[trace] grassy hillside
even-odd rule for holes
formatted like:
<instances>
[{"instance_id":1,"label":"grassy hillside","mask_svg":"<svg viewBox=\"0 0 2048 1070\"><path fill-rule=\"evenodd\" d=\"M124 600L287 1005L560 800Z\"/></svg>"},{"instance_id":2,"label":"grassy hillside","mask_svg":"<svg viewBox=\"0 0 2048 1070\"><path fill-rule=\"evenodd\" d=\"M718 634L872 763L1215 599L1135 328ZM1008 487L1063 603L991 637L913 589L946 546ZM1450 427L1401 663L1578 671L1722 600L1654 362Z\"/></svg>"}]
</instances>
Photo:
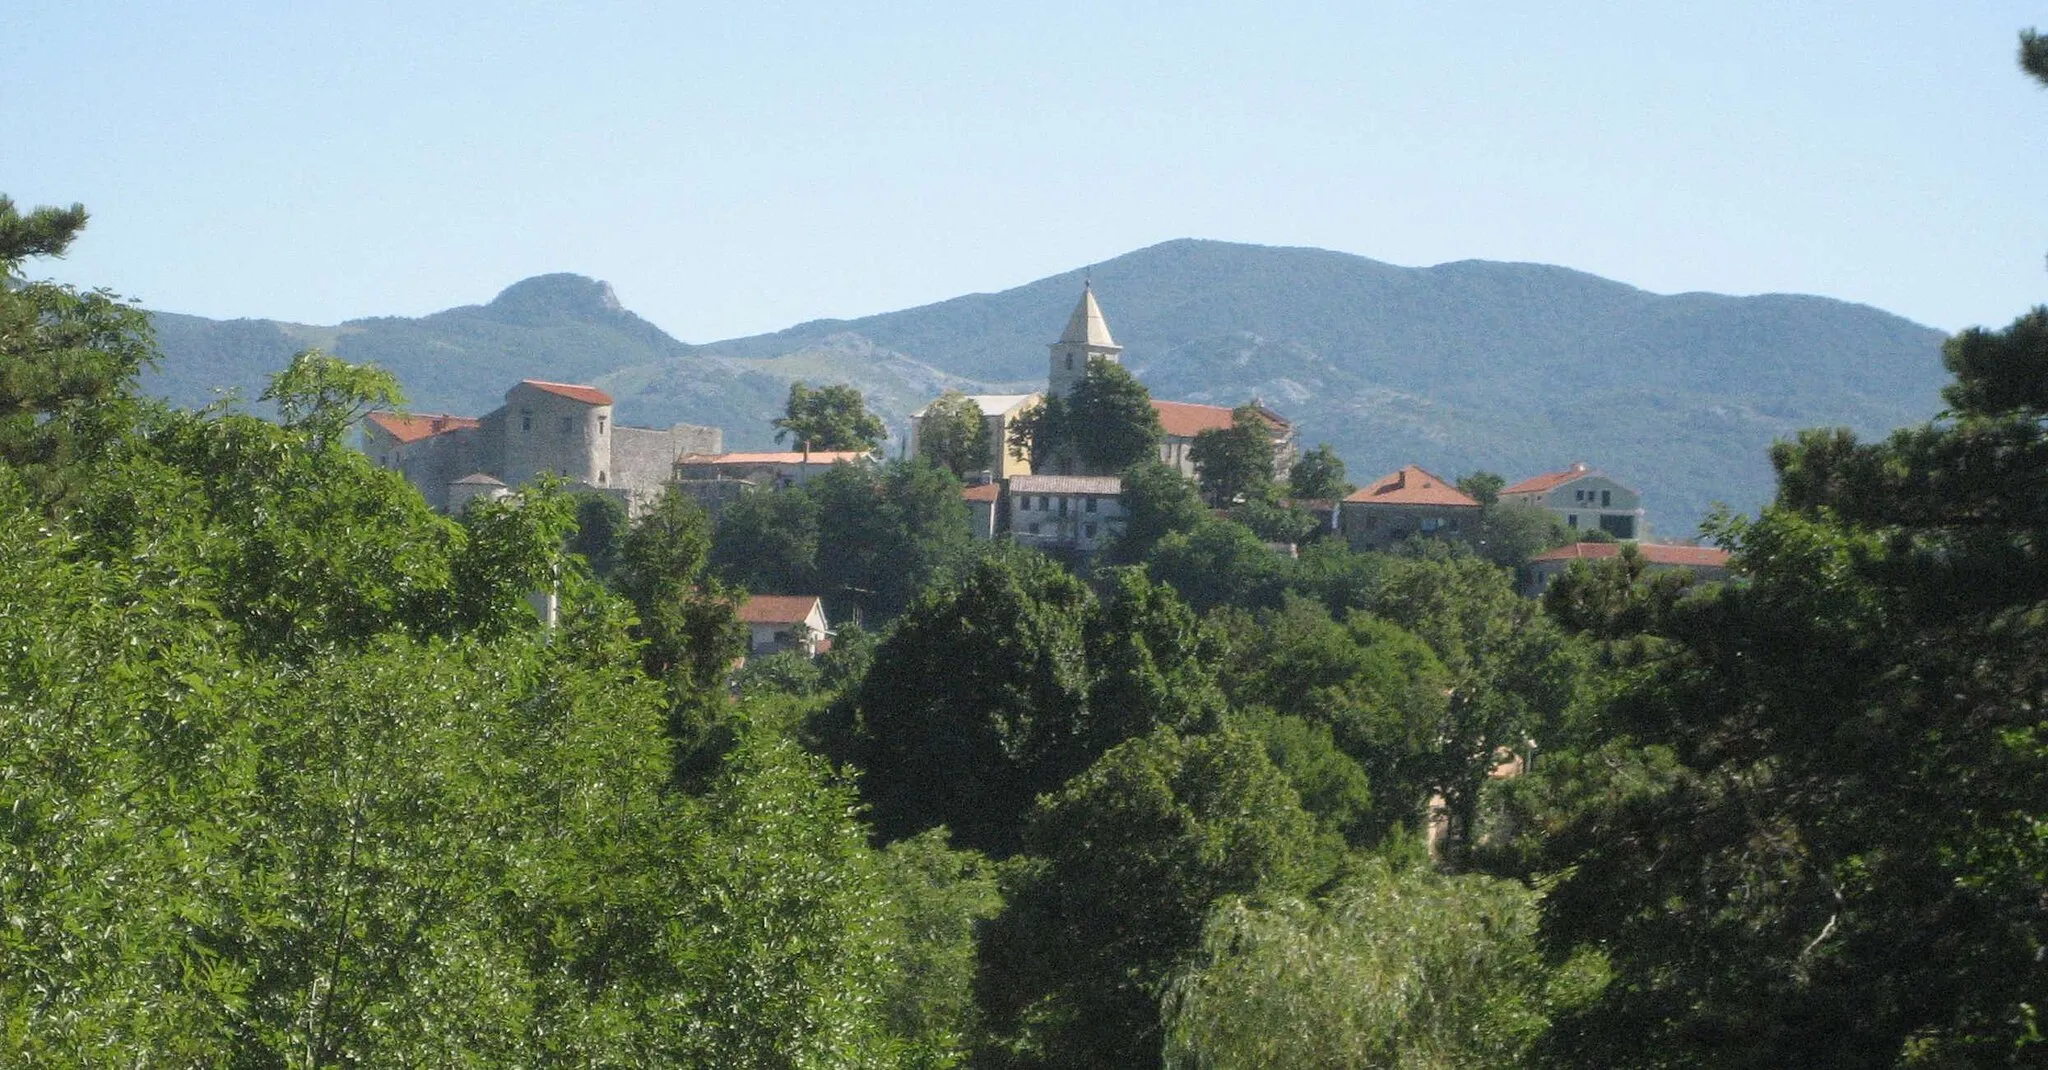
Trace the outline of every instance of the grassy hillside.
<instances>
[{"instance_id":1,"label":"grassy hillside","mask_svg":"<svg viewBox=\"0 0 2048 1070\"><path fill-rule=\"evenodd\" d=\"M1841 424L1872 434L1926 417L1938 408L1940 333L1869 307L1809 296L1658 295L1563 267L1471 261L1409 269L1336 252L1184 240L1140 250L1092 268L1092 280L1128 365L1162 398L1233 404L1257 395L1298 419L1305 441L1336 444L1359 479L1414 462L1451 476L1483 466L1514 478L1584 460L1644 490L1658 533L1687 535L1714 500L1751 510L1769 496L1768 443L1801 427ZM167 362L153 385L181 402L205 401L208 387L239 385L250 394L297 347L318 340L350 359L377 361L401 374L419 409L484 412L521 376L599 382L618 396L622 421L719 423L734 446L765 445L790 379L854 382L900 434L907 414L944 388L1013 390L1043 382L1047 345L1060 331L1083 283L1079 270L1011 289L853 320L814 321L772 334L694 346L678 342L619 306L604 284L572 275L543 276L514 285L492 302L415 319L364 319L332 328L159 316Z\"/></svg>"}]
</instances>

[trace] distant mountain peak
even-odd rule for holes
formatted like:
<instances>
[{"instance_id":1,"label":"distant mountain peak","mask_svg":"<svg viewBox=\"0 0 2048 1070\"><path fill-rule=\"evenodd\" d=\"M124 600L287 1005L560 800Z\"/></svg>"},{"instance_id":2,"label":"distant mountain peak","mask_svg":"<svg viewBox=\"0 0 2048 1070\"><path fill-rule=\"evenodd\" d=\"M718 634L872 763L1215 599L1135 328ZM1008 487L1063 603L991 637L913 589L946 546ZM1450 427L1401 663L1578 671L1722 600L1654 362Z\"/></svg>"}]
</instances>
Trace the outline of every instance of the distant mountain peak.
<instances>
[{"instance_id":1,"label":"distant mountain peak","mask_svg":"<svg viewBox=\"0 0 2048 1070\"><path fill-rule=\"evenodd\" d=\"M605 317L623 312L623 308L609 283L573 273L554 273L529 278L513 284L505 289L485 307L491 311L512 318L526 319L565 316L584 319Z\"/></svg>"}]
</instances>

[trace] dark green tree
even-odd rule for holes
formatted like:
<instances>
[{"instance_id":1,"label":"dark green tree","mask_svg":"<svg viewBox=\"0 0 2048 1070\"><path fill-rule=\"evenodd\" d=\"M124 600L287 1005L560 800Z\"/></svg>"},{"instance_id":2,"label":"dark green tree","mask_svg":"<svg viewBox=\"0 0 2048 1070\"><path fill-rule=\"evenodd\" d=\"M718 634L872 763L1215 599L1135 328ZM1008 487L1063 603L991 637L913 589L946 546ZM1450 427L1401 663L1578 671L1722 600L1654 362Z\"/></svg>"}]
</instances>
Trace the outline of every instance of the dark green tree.
<instances>
[{"instance_id":1,"label":"dark green tree","mask_svg":"<svg viewBox=\"0 0 2048 1070\"><path fill-rule=\"evenodd\" d=\"M947 391L929 405L918 428L918 453L932 464L949 470L957 477L964 479L991 466L994 456L994 445L988 424L978 405L970 398L956 391Z\"/></svg>"},{"instance_id":2,"label":"dark green tree","mask_svg":"<svg viewBox=\"0 0 2048 1070\"><path fill-rule=\"evenodd\" d=\"M1613 731L1669 752L1672 771L1584 809L1552 842L1552 865L1571 869L1546 905L1545 933L1559 947L1596 943L1610 951L1615 975L1599 1002L1552 1031L1558 1058L1618 1065L1663 1060L1737 1066L2019 1066L2041 1061L2038 994L2048 988L2048 927L2040 908L2048 855L2039 831L2048 796L2039 696L2048 691L2040 608L2048 599L2048 373L2048 310L2036 309L2003 331L1967 330L1946 345L1948 414L1867 444L1842 430L1810 432L1773 450L1780 496L1755 522L1721 522L1747 579L1685 599L1645 599L1649 613L1589 582L1565 606L1569 619L1644 623L1643 665L1608 708Z\"/></svg>"},{"instance_id":3,"label":"dark green tree","mask_svg":"<svg viewBox=\"0 0 2048 1070\"><path fill-rule=\"evenodd\" d=\"M873 623L885 622L903 611L933 577L968 554L973 545L959 482L947 471L918 458L881 465L838 465L812 480L804 490L817 505L818 543L816 573L835 620L848 620L861 612Z\"/></svg>"},{"instance_id":4,"label":"dark green tree","mask_svg":"<svg viewBox=\"0 0 2048 1070\"><path fill-rule=\"evenodd\" d=\"M54 507L74 493L85 465L99 458L132 427L139 414L133 380L156 356L147 314L116 301L104 291L80 292L70 287L40 282L17 283L24 263L32 257L61 256L86 223L84 208L39 208L23 216L8 198L0 195L0 461L12 466L46 507Z\"/></svg>"},{"instance_id":5,"label":"dark green tree","mask_svg":"<svg viewBox=\"0 0 2048 1070\"><path fill-rule=\"evenodd\" d=\"M939 825L948 826L958 844L1003 856L1017 850L1024 817L1037 795L1055 789L1092 760L1086 713L1089 679L1084 628L1092 600L1086 587L1051 560L1027 550L1002 548L985 555L955 583L929 588L881 646L852 701L858 720L857 763L866 771L861 786L882 837L899 839Z\"/></svg>"},{"instance_id":6,"label":"dark green tree","mask_svg":"<svg viewBox=\"0 0 2048 1070\"><path fill-rule=\"evenodd\" d=\"M1232 426L1226 429L1209 429L1198 433L1189 449L1189 458L1194 463L1202 491L1212 505L1222 508L1244 499L1268 497L1271 493L1275 459L1271 432L1257 405L1247 404L1232 410Z\"/></svg>"},{"instance_id":7,"label":"dark green tree","mask_svg":"<svg viewBox=\"0 0 2048 1070\"><path fill-rule=\"evenodd\" d=\"M1155 459L1164 434L1147 390L1130 372L1114 361L1090 361L1085 375L1066 398L1052 397L1014 426L1012 442L1023 446L1032 458L1034 471L1076 474L1115 474L1143 461Z\"/></svg>"},{"instance_id":8,"label":"dark green tree","mask_svg":"<svg viewBox=\"0 0 2048 1070\"><path fill-rule=\"evenodd\" d=\"M853 451L870 452L878 448L888 431L880 418L867 411L864 399L857 388L845 384L827 385L814 390L800 380L791 383L784 416L773 421L778 442L789 441L792 446L811 451Z\"/></svg>"},{"instance_id":9,"label":"dark green tree","mask_svg":"<svg viewBox=\"0 0 2048 1070\"><path fill-rule=\"evenodd\" d=\"M1485 470L1478 470L1460 477L1455 483L1456 489L1477 501L1483 506L1490 507L1498 501L1500 492L1506 485L1505 478L1496 473Z\"/></svg>"},{"instance_id":10,"label":"dark green tree","mask_svg":"<svg viewBox=\"0 0 2048 1070\"><path fill-rule=\"evenodd\" d=\"M1288 494L1296 499L1340 500L1356 488L1345 480L1346 470L1343 460L1328 443L1321 443L1314 449L1300 455L1289 470Z\"/></svg>"},{"instance_id":11,"label":"dark green tree","mask_svg":"<svg viewBox=\"0 0 2048 1070\"><path fill-rule=\"evenodd\" d=\"M1108 558L1118 564L1134 564L1143 561L1160 540L1175 532L1190 532L1208 516L1194 485L1178 471L1154 458L1129 467L1123 472L1121 501L1126 515L1122 530L1109 549Z\"/></svg>"},{"instance_id":12,"label":"dark green tree","mask_svg":"<svg viewBox=\"0 0 2048 1070\"><path fill-rule=\"evenodd\" d=\"M1503 567L1518 568L1526 564L1535 554L1597 534L1606 535L1596 529L1583 533L1573 531L1552 511L1534 505L1497 499L1483 507L1473 541L1474 549L1486 560Z\"/></svg>"},{"instance_id":13,"label":"dark green tree","mask_svg":"<svg viewBox=\"0 0 2048 1070\"><path fill-rule=\"evenodd\" d=\"M572 495L576 528L567 545L569 551L583 556L594 574L600 578L608 577L617 567L622 552L624 537L629 525L625 506L613 495L588 491Z\"/></svg>"},{"instance_id":14,"label":"dark green tree","mask_svg":"<svg viewBox=\"0 0 2048 1070\"><path fill-rule=\"evenodd\" d=\"M781 491L749 493L727 504L718 516L710 560L716 574L725 582L757 594L772 593L790 594L819 593L820 582L817 567L820 539L820 508L817 498L801 487Z\"/></svg>"},{"instance_id":15,"label":"dark green tree","mask_svg":"<svg viewBox=\"0 0 2048 1070\"><path fill-rule=\"evenodd\" d=\"M1229 732L1183 737L1164 730L1122 744L1037 807L1025 839L1028 854L1003 873L1007 907L988 929L977 991L989 1036L980 1060L990 1066L1094 1067L1158 1065L1162 1047L1160 999L1175 967L1197 946L1209 907L1223 896L1301 893L1324 876L1313 869L1315 827L1285 779L1256 742Z\"/></svg>"},{"instance_id":16,"label":"dark green tree","mask_svg":"<svg viewBox=\"0 0 2048 1070\"><path fill-rule=\"evenodd\" d=\"M1277 605L1289 579L1289 562L1244 526L1229 520L1208 518L1187 532L1175 533L1162 538L1147 555L1147 566L1152 575L1174 587L1183 599L1203 613L1223 604L1255 609Z\"/></svg>"}]
</instances>

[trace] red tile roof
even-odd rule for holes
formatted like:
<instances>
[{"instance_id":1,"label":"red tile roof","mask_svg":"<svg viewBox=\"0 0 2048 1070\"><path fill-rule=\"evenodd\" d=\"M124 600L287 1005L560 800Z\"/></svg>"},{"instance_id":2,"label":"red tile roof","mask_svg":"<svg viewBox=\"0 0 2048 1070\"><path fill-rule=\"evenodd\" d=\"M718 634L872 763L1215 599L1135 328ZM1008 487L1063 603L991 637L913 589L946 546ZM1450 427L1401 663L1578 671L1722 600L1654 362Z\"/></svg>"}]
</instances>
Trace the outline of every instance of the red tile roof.
<instances>
[{"instance_id":1,"label":"red tile roof","mask_svg":"<svg viewBox=\"0 0 2048 1070\"><path fill-rule=\"evenodd\" d=\"M405 414L389 412L372 412L367 415L368 420L402 443L409 443L454 430L479 427L478 419L439 414Z\"/></svg>"},{"instance_id":2,"label":"red tile roof","mask_svg":"<svg viewBox=\"0 0 2048 1070\"><path fill-rule=\"evenodd\" d=\"M1594 474L1593 470L1583 463L1576 463L1564 470L1531 477L1501 490L1501 494L1528 493L1539 493L1587 475Z\"/></svg>"},{"instance_id":3,"label":"red tile roof","mask_svg":"<svg viewBox=\"0 0 2048 1070\"><path fill-rule=\"evenodd\" d=\"M1719 548L1662 544L1640 543L1635 546L1645 560L1652 564L1674 566L1726 568L1730 561L1730 552ZM1532 556L1531 562L1610 559L1619 556L1621 543L1582 542L1554 549Z\"/></svg>"},{"instance_id":4,"label":"red tile roof","mask_svg":"<svg viewBox=\"0 0 2048 1070\"><path fill-rule=\"evenodd\" d=\"M523 379L521 385L531 386L556 395L592 405L613 405L613 398L608 394L589 385L567 384L531 379Z\"/></svg>"},{"instance_id":5,"label":"red tile roof","mask_svg":"<svg viewBox=\"0 0 2048 1070\"><path fill-rule=\"evenodd\" d=\"M774 624L802 622L808 619L812 611L819 603L819 597L812 595L752 595L738 609L738 618L741 622L751 624Z\"/></svg>"},{"instance_id":6,"label":"red tile roof","mask_svg":"<svg viewBox=\"0 0 2048 1070\"><path fill-rule=\"evenodd\" d=\"M963 499L973 502L982 503L995 503L999 498L1001 489L999 485L994 483L985 483L972 486L965 487L962 492Z\"/></svg>"},{"instance_id":7,"label":"red tile roof","mask_svg":"<svg viewBox=\"0 0 2048 1070\"><path fill-rule=\"evenodd\" d=\"M1232 409L1228 407L1194 403L1153 400L1151 404L1159 416L1162 427L1167 435L1173 437L1192 438L1204 430L1227 429L1233 425ZM1260 415L1276 433L1286 429L1286 420L1261 406Z\"/></svg>"},{"instance_id":8,"label":"red tile roof","mask_svg":"<svg viewBox=\"0 0 2048 1070\"><path fill-rule=\"evenodd\" d=\"M1348 503L1399 505L1420 505L1480 508L1480 503L1437 476L1411 464L1354 492L1343 500Z\"/></svg>"}]
</instances>

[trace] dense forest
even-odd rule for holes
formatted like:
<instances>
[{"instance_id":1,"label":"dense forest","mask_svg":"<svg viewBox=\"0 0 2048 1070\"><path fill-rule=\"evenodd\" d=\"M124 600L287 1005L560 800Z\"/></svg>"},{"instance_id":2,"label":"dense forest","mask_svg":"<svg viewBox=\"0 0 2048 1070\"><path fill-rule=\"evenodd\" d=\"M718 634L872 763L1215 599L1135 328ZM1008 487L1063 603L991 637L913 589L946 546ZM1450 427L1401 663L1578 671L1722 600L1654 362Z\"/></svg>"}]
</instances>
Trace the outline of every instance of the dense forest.
<instances>
[{"instance_id":1,"label":"dense forest","mask_svg":"<svg viewBox=\"0 0 2048 1070\"><path fill-rule=\"evenodd\" d=\"M970 537L955 475L922 459L836 468L803 488L743 498L716 520L676 493L641 518L548 484L444 518L349 444L362 412L402 401L389 374L308 350L269 385L276 421L147 401L136 384L155 353L146 315L103 294L24 280L37 258L63 253L86 214L0 203L0 814L0 1063L41 1066L1426 1067L2040 1066L2048 936L2048 308L1948 342L1946 412L1877 442L1819 430L1775 447L1778 499L1757 516L1715 520L1739 578L1706 586L1623 555L1567 574L1538 602L1515 594L1513 558L1436 543L1365 555L1304 528L1274 488L1249 487L1222 511L1167 468L1129 470L1132 522L1104 560L1085 565ZM842 626L828 654L747 659L734 605L748 591L823 591Z\"/></svg>"}]
</instances>

